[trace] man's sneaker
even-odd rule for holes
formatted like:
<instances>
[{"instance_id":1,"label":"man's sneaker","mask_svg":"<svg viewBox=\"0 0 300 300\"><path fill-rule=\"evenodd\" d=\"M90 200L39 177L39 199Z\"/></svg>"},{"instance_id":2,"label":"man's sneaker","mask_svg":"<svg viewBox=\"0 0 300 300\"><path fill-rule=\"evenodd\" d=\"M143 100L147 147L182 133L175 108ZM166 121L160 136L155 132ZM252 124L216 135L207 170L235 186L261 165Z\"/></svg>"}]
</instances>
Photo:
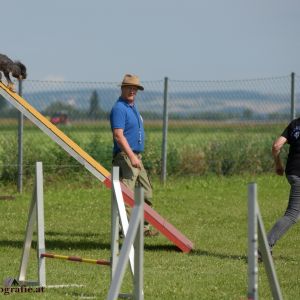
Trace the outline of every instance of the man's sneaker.
<instances>
[{"instance_id":1,"label":"man's sneaker","mask_svg":"<svg viewBox=\"0 0 300 300\"><path fill-rule=\"evenodd\" d=\"M148 228L144 228L144 236L147 237L151 237L158 236L159 234L159 232L155 230L152 230Z\"/></svg>"}]
</instances>

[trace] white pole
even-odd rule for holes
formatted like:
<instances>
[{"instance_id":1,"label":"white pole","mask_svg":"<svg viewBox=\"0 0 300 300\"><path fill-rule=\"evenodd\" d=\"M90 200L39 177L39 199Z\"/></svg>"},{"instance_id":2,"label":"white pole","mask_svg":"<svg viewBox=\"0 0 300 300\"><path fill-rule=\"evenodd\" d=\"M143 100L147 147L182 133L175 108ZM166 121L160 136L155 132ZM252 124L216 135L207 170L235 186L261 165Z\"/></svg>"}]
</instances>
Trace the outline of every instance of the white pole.
<instances>
[{"instance_id":1,"label":"white pole","mask_svg":"<svg viewBox=\"0 0 300 300\"><path fill-rule=\"evenodd\" d=\"M111 284L107 298L109 300L114 300L118 298L121 285L125 272L126 266L130 259L130 252L133 244L135 240L138 229L140 226L140 221L141 217L144 212L143 207L140 202L139 199L135 199L135 205L132 212L128 229L128 231L123 244L120 252L120 256L115 270L114 277ZM144 299L138 296L137 300L142 300ZM141 290L137 295L143 295ZM141 284L139 281L139 288ZM143 189L140 186L139 189ZM143 197L143 191L142 194Z\"/></svg>"},{"instance_id":2,"label":"white pole","mask_svg":"<svg viewBox=\"0 0 300 300\"><path fill-rule=\"evenodd\" d=\"M144 192L142 188L135 188L135 198L136 204L139 208L140 212L140 216L139 227L138 227L134 243L135 256L134 257L134 293L134 299L140 300L144 299L143 289L144 275L143 269L144 253Z\"/></svg>"},{"instance_id":3,"label":"white pole","mask_svg":"<svg viewBox=\"0 0 300 300\"><path fill-rule=\"evenodd\" d=\"M164 100L163 119L163 129L162 148L162 161L161 178L161 182L164 183L166 182L167 172L167 143L168 123L168 77L165 77L164 82Z\"/></svg>"},{"instance_id":4,"label":"white pole","mask_svg":"<svg viewBox=\"0 0 300 300\"><path fill-rule=\"evenodd\" d=\"M37 229L38 247L37 251L38 261L38 274L39 286L44 287L46 286L46 273L45 258L40 255L45 252L45 246L44 223L44 209L43 186L43 173L42 162L36 162L36 195L37 223Z\"/></svg>"},{"instance_id":5,"label":"white pole","mask_svg":"<svg viewBox=\"0 0 300 300\"><path fill-rule=\"evenodd\" d=\"M257 188L256 183L250 183L248 186L248 299L258 300L258 277L257 254L257 244L258 240L257 235L257 209L256 205L257 193Z\"/></svg>"},{"instance_id":6,"label":"white pole","mask_svg":"<svg viewBox=\"0 0 300 300\"><path fill-rule=\"evenodd\" d=\"M112 184L111 203L111 281L114 276L115 272L115 269L118 261L119 247L119 227L120 217L119 219L118 211L117 200L115 196L115 192L113 191L114 187ZM113 167L112 170L112 180L115 181L119 180L119 167Z\"/></svg>"},{"instance_id":7,"label":"white pole","mask_svg":"<svg viewBox=\"0 0 300 300\"><path fill-rule=\"evenodd\" d=\"M125 237L126 238L129 226L127 215L122 193L121 186L119 179L119 174L118 167L113 167L117 169L113 170L114 173L114 177L112 181L112 193L114 194L114 198L116 202L118 211L118 214L121 222L121 226ZM132 245L130 253L130 265L132 274L134 274L134 249Z\"/></svg>"},{"instance_id":8,"label":"white pole","mask_svg":"<svg viewBox=\"0 0 300 300\"><path fill-rule=\"evenodd\" d=\"M267 275L272 294L273 298L276 300L282 300L283 298L281 292L280 286L278 281L274 265L272 256L270 252L269 246L266 235L263 222L258 205L257 204L257 208L258 230L258 235L259 245L263 261Z\"/></svg>"},{"instance_id":9,"label":"white pole","mask_svg":"<svg viewBox=\"0 0 300 300\"><path fill-rule=\"evenodd\" d=\"M23 187L23 135L24 119L23 114L20 110L18 113L18 177L17 184L18 192L21 193L22 193ZM22 96L22 80L20 80L18 81L19 85L17 86L19 86L18 91L20 96Z\"/></svg>"}]
</instances>

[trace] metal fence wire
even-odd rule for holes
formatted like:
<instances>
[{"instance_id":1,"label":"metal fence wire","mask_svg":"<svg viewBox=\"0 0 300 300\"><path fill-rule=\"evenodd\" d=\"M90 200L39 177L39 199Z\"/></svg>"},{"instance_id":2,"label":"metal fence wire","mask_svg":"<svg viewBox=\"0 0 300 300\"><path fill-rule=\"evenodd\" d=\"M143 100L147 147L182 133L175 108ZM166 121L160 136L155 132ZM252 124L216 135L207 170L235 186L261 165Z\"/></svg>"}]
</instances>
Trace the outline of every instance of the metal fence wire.
<instances>
[{"instance_id":1,"label":"metal fence wire","mask_svg":"<svg viewBox=\"0 0 300 300\"><path fill-rule=\"evenodd\" d=\"M136 102L144 121L146 134L145 165L151 173L159 175L162 171L162 144L164 117L167 122L167 137L166 144L167 170L169 174L204 174L208 173L227 174L241 173L245 171L258 172L270 171L272 164L270 149L273 139L280 134L296 112L300 111L300 76L289 76L243 80L221 81L190 81L167 79L141 82L146 90L138 93ZM112 138L109 121L110 110L120 94L119 82L63 82L27 80L22 83L22 96L33 106L61 129L86 151L107 168L111 169ZM25 167L24 173L31 173L37 160L43 160L45 166L53 169L72 168L76 165L75 161L65 155L62 150L25 118L23 132L23 163ZM18 127L19 113L4 99L0 99L0 178L14 177L17 172L18 152ZM164 101L167 101L167 112L164 108ZM167 94L165 89L167 82Z\"/></svg>"}]
</instances>

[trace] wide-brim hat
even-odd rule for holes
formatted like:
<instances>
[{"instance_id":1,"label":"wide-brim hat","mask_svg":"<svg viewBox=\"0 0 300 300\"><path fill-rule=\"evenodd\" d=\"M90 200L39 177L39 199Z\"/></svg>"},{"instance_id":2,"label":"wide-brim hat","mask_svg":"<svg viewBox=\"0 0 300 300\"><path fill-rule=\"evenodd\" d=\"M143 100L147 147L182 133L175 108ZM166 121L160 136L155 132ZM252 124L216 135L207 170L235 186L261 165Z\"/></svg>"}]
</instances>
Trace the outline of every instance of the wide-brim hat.
<instances>
[{"instance_id":1,"label":"wide-brim hat","mask_svg":"<svg viewBox=\"0 0 300 300\"><path fill-rule=\"evenodd\" d=\"M123 79L122 84L121 82L121 87L126 86L135 86L140 90L144 90L144 88L141 84L140 86L140 80L138 76L130 74L126 74Z\"/></svg>"}]
</instances>

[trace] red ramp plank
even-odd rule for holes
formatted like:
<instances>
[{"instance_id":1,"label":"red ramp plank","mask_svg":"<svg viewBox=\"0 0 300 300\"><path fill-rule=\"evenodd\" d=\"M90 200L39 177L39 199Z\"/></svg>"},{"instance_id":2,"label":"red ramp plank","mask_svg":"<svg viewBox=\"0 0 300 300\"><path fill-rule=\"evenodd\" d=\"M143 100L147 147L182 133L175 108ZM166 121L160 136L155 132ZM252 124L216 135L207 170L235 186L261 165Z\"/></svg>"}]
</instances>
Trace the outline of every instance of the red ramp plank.
<instances>
[{"instance_id":1,"label":"red ramp plank","mask_svg":"<svg viewBox=\"0 0 300 300\"><path fill-rule=\"evenodd\" d=\"M180 249L184 252L190 252L194 247L192 242L165 219L146 203L144 203L144 218L159 231L164 235ZM132 191L128 189L125 185L121 183L121 188L123 196L125 203L132 207L134 206L134 196ZM112 183L110 177L103 182L109 188L111 188Z\"/></svg>"}]
</instances>

